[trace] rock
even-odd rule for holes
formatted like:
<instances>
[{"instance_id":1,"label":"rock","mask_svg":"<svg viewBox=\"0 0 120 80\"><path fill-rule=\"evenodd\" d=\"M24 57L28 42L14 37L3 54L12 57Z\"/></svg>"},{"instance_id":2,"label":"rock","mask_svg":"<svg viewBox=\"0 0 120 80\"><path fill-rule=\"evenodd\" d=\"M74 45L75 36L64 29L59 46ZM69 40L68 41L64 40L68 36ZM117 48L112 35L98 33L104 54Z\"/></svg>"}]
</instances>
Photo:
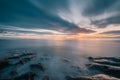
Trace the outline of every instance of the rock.
<instances>
[{"instance_id":1,"label":"rock","mask_svg":"<svg viewBox=\"0 0 120 80\"><path fill-rule=\"evenodd\" d=\"M115 66L120 66L120 62L115 62L107 60L95 60L92 62L96 63L108 65Z\"/></svg>"},{"instance_id":2,"label":"rock","mask_svg":"<svg viewBox=\"0 0 120 80\"><path fill-rule=\"evenodd\" d=\"M107 74L109 75L113 75L112 76L120 78L119 74L120 76L120 67L112 66L100 64L96 63L93 63L89 65L88 68L90 69L94 69L102 71Z\"/></svg>"},{"instance_id":3,"label":"rock","mask_svg":"<svg viewBox=\"0 0 120 80\"><path fill-rule=\"evenodd\" d=\"M94 69L99 71L103 71L102 72L111 76L113 76L119 78L120 78L119 74L120 76L120 61L119 63L120 58L110 57L98 57L96 58L90 57L88 58L91 62L88 64L87 65L87 66L89 70Z\"/></svg>"},{"instance_id":4,"label":"rock","mask_svg":"<svg viewBox=\"0 0 120 80\"><path fill-rule=\"evenodd\" d=\"M50 80L49 76L47 75L48 76L44 76L43 80Z\"/></svg>"},{"instance_id":5,"label":"rock","mask_svg":"<svg viewBox=\"0 0 120 80\"><path fill-rule=\"evenodd\" d=\"M24 58L19 61L20 64L25 64L25 63L30 61L32 58Z\"/></svg>"},{"instance_id":6,"label":"rock","mask_svg":"<svg viewBox=\"0 0 120 80\"><path fill-rule=\"evenodd\" d=\"M16 69L12 71L11 70L10 75L14 75L18 74L17 69Z\"/></svg>"},{"instance_id":7,"label":"rock","mask_svg":"<svg viewBox=\"0 0 120 80\"><path fill-rule=\"evenodd\" d=\"M0 77L0 80L36 80L34 79L36 75L37 76L35 73L30 71L31 72L28 72L24 74L15 76L14 74L11 78L9 77L5 77L1 79Z\"/></svg>"},{"instance_id":8,"label":"rock","mask_svg":"<svg viewBox=\"0 0 120 80\"><path fill-rule=\"evenodd\" d=\"M19 60L15 63L12 63L16 65L17 64L24 64L32 60L35 56L36 55L31 55L25 58L17 59Z\"/></svg>"},{"instance_id":9,"label":"rock","mask_svg":"<svg viewBox=\"0 0 120 80\"><path fill-rule=\"evenodd\" d=\"M104 59L116 62L120 62L120 57L99 57L95 58L91 57L88 57L89 60L100 60Z\"/></svg>"},{"instance_id":10,"label":"rock","mask_svg":"<svg viewBox=\"0 0 120 80\"><path fill-rule=\"evenodd\" d=\"M36 74L32 72L28 72L20 76L14 78L11 80L34 80L34 79L36 75Z\"/></svg>"},{"instance_id":11,"label":"rock","mask_svg":"<svg viewBox=\"0 0 120 80\"><path fill-rule=\"evenodd\" d=\"M9 61L7 60L3 60L1 61L0 62L0 70L1 70L11 65Z\"/></svg>"},{"instance_id":12,"label":"rock","mask_svg":"<svg viewBox=\"0 0 120 80\"><path fill-rule=\"evenodd\" d=\"M40 63L36 64L34 64L30 65L31 68L35 68L40 69L43 73L45 70L42 64Z\"/></svg>"},{"instance_id":13,"label":"rock","mask_svg":"<svg viewBox=\"0 0 120 80\"><path fill-rule=\"evenodd\" d=\"M66 80L119 80L119 79L112 77L109 76L104 74L96 74L98 75L90 76L75 76L77 77L71 76L66 76Z\"/></svg>"},{"instance_id":14,"label":"rock","mask_svg":"<svg viewBox=\"0 0 120 80\"><path fill-rule=\"evenodd\" d=\"M46 56L43 56L41 57L40 58L41 61L46 61L50 60L50 57Z\"/></svg>"},{"instance_id":15,"label":"rock","mask_svg":"<svg viewBox=\"0 0 120 80\"><path fill-rule=\"evenodd\" d=\"M89 60L92 61L95 59L92 57L88 57Z\"/></svg>"},{"instance_id":16,"label":"rock","mask_svg":"<svg viewBox=\"0 0 120 80\"><path fill-rule=\"evenodd\" d=\"M70 62L70 60L69 60L65 58L64 57L63 62L71 63Z\"/></svg>"},{"instance_id":17,"label":"rock","mask_svg":"<svg viewBox=\"0 0 120 80\"><path fill-rule=\"evenodd\" d=\"M22 57L34 55L35 57L35 53L20 53L22 54L18 53L20 54L14 54L10 57L7 58L10 59L18 59Z\"/></svg>"}]
</instances>

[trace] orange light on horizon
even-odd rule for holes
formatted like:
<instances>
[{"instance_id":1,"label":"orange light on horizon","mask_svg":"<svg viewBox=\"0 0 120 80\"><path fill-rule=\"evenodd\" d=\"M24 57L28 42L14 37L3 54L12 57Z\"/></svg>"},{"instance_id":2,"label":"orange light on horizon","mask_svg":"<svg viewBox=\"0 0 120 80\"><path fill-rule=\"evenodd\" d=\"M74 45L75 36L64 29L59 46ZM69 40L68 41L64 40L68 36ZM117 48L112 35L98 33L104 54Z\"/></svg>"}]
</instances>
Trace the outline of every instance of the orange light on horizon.
<instances>
[{"instance_id":1,"label":"orange light on horizon","mask_svg":"<svg viewBox=\"0 0 120 80\"><path fill-rule=\"evenodd\" d=\"M98 38L108 38L116 36L112 34L101 34L97 33L91 34L85 34L81 33L83 34L76 34L66 35L68 34L62 35L63 34L59 35L56 34L48 35L49 34L41 35L36 34L38 35L27 35L17 36L13 36L17 38L28 39L45 39L58 40L70 40L77 39L75 40L84 39Z\"/></svg>"}]
</instances>

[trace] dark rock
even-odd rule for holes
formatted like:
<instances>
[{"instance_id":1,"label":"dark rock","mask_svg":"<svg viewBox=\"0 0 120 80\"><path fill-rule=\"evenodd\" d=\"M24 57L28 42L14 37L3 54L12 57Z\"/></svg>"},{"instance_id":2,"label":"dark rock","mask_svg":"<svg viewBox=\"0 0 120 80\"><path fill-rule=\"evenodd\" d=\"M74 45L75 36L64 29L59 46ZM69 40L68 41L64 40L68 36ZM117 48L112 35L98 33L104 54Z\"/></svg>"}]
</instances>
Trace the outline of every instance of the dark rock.
<instances>
[{"instance_id":1,"label":"dark rock","mask_svg":"<svg viewBox=\"0 0 120 80\"><path fill-rule=\"evenodd\" d=\"M34 80L34 79L36 75L36 74L32 72L28 72L20 76L14 78L11 80Z\"/></svg>"},{"instance_id":2,"label":"dark rock","mask_svg":"<svg viewBox=\"0 0 120 80\"><path fill-rule=\"evenodd\" d=\"M87 66L89 70L93 69L94 70L101 71L106 74L112 76L119 78L120 78L119 74L120 76L120 58L118 57L119 58L115 57L98 57L96 58L90 57L88 58L91 62L88 64L87 65Z\"/></svg>"},{"instance_id":3,"label":"dark rock","mask_svg":"<svg viewBox=\"0 0 120 80\"><path fill-rule=\"evenodd\" d=\"M66 59L63 59L63 63L64 62L70 63L70 60Z\"/></svg>"},{"instance_id":4,"label":"dark rock","mask_svg":"<svg viewBox=\"0 0 120 80\"><path fill-rule=\"evenodd\" d=\"M40 60L45 61L50 60L50 58L46 56L42 56L41 58L40 56Z\"/></svg>"},{"instance_id":5,"label":"dark rock","mask_svg":"<svg viewBox=\"0 0 120 80\"><path fill-rule=\"evenodd\" d=\"M16 69L12 71L11 70L10 75L14 75L18 74L17 69Z\"/></svg>"},{"instance_id":6,"label":"dark rock","mask_svg":"<svg viewBox=\"0 0 120 80\"><path fill-rule=\"evenodd\" d=\"M10 59L18 59L22 57L33 55L35 55L35 53L20 53L22 54L18 53L20 54L13 54L13 56L7 58Z\"/></svg>"},{"instance_id":7,"label":"dark rock","mask_svg":"<svg viewBox=\"0 0 120 80\"><path fill-rule=\"evenodd\" d=\"M102 64L96 63L92 63L86 66L90 69L92 69L99 70L109 75L120 78L119 74L120 76L120 67L113 66Z\"/></svg>"},{"instance_id":8,"label":"dark rock","mask_svg":"<svg viewBox=\"0 0 120 80\"><path fill-rule=\"evenodd\" d=\"M27 58L23 58L19 60L18 61L16 64L24 64L32 60L35 56L33 55L29 56Z\"/></svg>"},{"instance_id":9,"label":"dark rock","mask_svg":"<svg viewBox=\"0 0 120 80\"><path fill-rule=\"evenodd\" d=\"M7 60L3 60L1 61L0 62L0 70L1 70L11 65L9 61Z\"/></svg>"},{"instance_id":10,"label":"dark rock","mask_svg":"<svg viewBox=\"0 0 120 80\"><path fill-rule=\"evenodd\" d=\"M120 62L115 62L107 60L95 60L92 62L96 63L108 65L115 66L120 66Z\"/></svg>"},{"instance_id":11,"label":"dark rock","mask_svg":"<svg viewBox=\"0 0 120 80\"><path fill-rule=\"evenodd\" d=\"M92 61L95 59L92 57L88 57L89 60Z\"/></svg>"},{"instance_id":12,"label":"dark rock","mask_svg":"<svg viewBox=\"0 0 120 80\"><path fill-rule=\"evenodd\" d=\"M35 78L37 75L33 72L27 72L27 73L20 75L16 75L18 76L12 75L14 76L10 78L6 77L4 79L0 79L1 80L35 80Z\"/></svg>"},{"instance_id":13,"label":"dark rock","mask_svg":"<svg viewBox=\"0 0 120 80\"><path fill-rule=\"evenodd\" d=\"M32 59L28 58L23 58L25 59L21 59L19 62L20 64L24 64Z\"/></svg>"},{"instance_id":14,"label":"dark rock","mask_svg":"<svg viewBox=\"0 0 120 80\"><path fill-rule=\"evenodd\" d=\"M98 75L90 76L66 76L66 80L119 80L119 79L112 77L109 76L104 74L96 74Z\"/></svg>"},{"instance_id":15,"label":"dark rock","mask_svg":"<svg viewBox=\"0 0 120 80\"><path fill-rule=\"evenodd\" d=\"M45 70L42 64L40 63L36 64L34 64L30 65L31 68L35 68L40 69L43 73Z\"/></svg>"},{"instance_id":16,"label":"dark rock","mask_svg":"<svg viewBox=\"0 0 120 80\"><path fill-rule=\"evenodd\" d=\"M116 62L120 62L120 57L116 58L117 57L100 57L94 58L92 57L87 59L99 60L105 59L108 60Z\"/></svg>"},{"instance_id":17,"label":"dark rock","mask_svg":"<svg viewBox=\"0 0 120 80\"><path fill-rule=\"evenodd\" d=\"M48 76L44 76L43 80L50 80L50 77Z\"/></svg>"}]
</instances>

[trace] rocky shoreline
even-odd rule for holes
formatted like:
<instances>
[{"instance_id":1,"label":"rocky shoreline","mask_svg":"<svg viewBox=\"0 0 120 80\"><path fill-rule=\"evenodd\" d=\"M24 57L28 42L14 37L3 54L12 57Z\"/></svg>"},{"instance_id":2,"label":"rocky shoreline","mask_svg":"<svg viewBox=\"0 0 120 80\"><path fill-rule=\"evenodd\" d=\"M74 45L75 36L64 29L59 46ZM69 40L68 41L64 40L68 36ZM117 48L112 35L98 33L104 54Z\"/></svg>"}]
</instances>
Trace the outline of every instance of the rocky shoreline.
<instances>
[{"instance_id":1,"label":"rocky shoreline","mask_svg":"<svg viewBox=\"0 0 120 80\"><path fill-rule=\"evenodd\" d=\"M98 74L91 76L67 76L67 80L120 80L120 58L118 57L119 58L111 57L99 57L95 58L91 57L88 57L88 58L90 62L91 63L87 64L86 65L89 70L98 70L102 72L102 74Z\"/></svg>"},{"instance_id":2,"label":"rocky shoreline","mask_svg":"<svg viewBox=\"0 0 120 80\"><path fill-rule=\"evenodd\" d=\"M17 54L19 53L12 54L11 56L7 57L4 58L0 60L0 80L53 80L50 78L52 77L47 74L45 74L46 70L46 66L44 66L44 63L42 61L47 60L49 61L50 57L46 56L40 58L42 62L35 63L31 63L31 61L35 59L37 55L36 54L36 53L21 52L21 53ZM99 73L92 75L75 75L77 76L73 75L65 75L65 80L120 80L120 57L94 57L96 58L92 57L88 57L89 63L85 63L87 64L85 65L88 70L92 72L92 71L96 70L100 72ZM22 67L22 66L26 67L25 71L24 72L20 72L20 71ZM63 59L63 62L69 63L70 61L67 59ZM78 66L77 68L79 68ZM28 64L29 63L31 64Z\"/></svg>"}]
</instances>

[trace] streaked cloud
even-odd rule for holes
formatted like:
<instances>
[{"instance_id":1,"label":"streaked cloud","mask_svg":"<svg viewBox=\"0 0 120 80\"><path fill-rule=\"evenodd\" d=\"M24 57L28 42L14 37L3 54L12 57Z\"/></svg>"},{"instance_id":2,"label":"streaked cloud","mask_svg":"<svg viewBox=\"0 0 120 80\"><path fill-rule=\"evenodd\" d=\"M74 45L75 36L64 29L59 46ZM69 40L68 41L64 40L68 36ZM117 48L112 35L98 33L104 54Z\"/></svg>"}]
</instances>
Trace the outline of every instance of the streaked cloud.
<instances>
[{"instance_id":1,"label":"streaked cloud","mask_svg":"<svg viewBox=\"0 0 120 80\"><path fill-rule=\"evenodd\" d=\"M0 28L1 29L1 33L14 32L18 33L16 32L24 33L29 33L42 34L66 34L64 33L53 30L50 30L37 28L24 28L12 26L5 26L1 25L3 26Z\"/></svg>"},{"instance_id":2,"label":"streaked cloud","mask_svg":"<svg viewBox=\"0 0 120 80\"><path fill-rule=\"evenodd\" d=\"M65 35L68 34L79 34L81 33L88 34L104 33L112 31L114 32L111 32L116 34L116 32L113 31L115 30L120 30L120 6L120 1L118 0L0 0L0 34L11 34L8 36L15 35L26 35L33 34L31 35L55 34ZM119 34L118 32L117 35Z\"/></svg>"},{"instance_id":3,"label":"streaked cloud","mask_svg":"<svg viewBox=\"0 0 120 80\"><path fill-rule=\"evenodd\" d=\"M101 33L102 34L111 34L116 35L120 35L120 30L117 30L113 31L109 31Z\"/></svg>"}]
</instances>

